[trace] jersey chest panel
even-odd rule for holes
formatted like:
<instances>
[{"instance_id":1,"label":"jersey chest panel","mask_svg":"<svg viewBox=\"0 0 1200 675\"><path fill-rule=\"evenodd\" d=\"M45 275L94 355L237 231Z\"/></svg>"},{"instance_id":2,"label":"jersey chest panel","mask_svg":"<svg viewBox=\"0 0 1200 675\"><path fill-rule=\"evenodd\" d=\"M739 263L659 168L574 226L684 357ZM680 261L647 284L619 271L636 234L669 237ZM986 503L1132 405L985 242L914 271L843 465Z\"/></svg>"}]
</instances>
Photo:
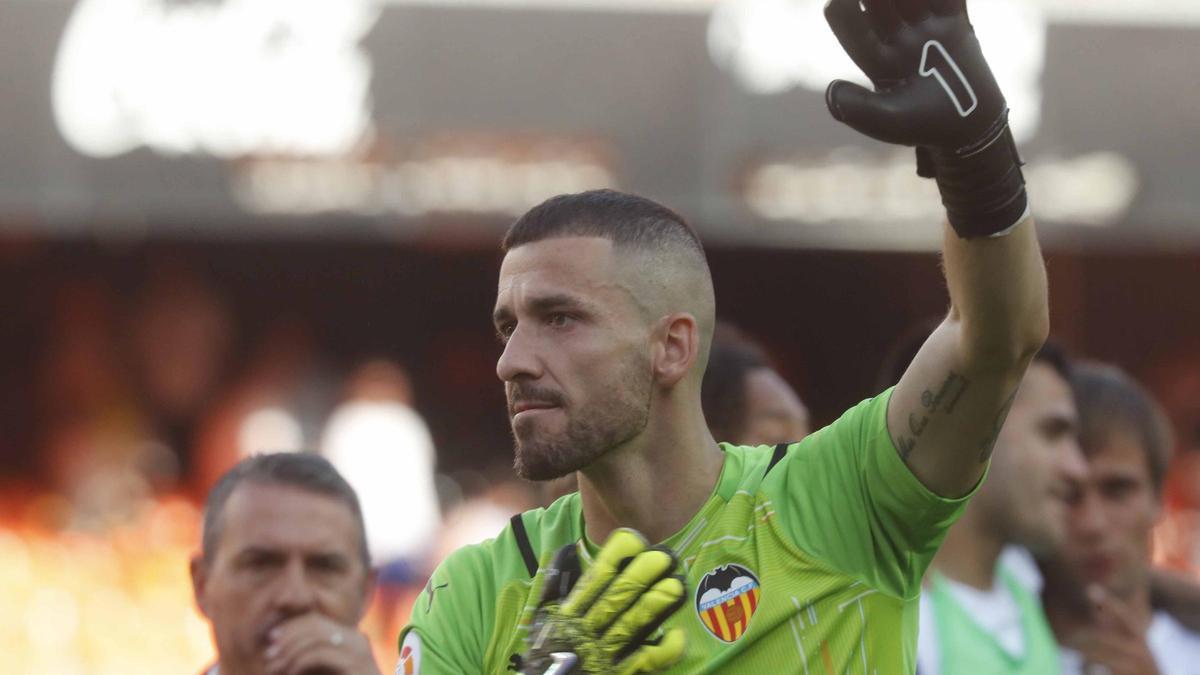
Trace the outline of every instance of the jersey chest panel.
<instances>
[{"instance_id":1,"label":"jersey chest panel","mask_svg":"<svg viewBox=\"0 0 1200 675\"><path fill-rule=\"evenodd\" d=\"M683 546L690 601L668 624L686 628L689 644L687 656L671 673L750 673L766 667L773 672L818 673L901 672L883 664L897 659L900 636L896 616L903 612L905 603L870 588L808 556L795 547L780 527L771 498L761 493L739 492L694 539Z\"/></svg>"}]
</instances>

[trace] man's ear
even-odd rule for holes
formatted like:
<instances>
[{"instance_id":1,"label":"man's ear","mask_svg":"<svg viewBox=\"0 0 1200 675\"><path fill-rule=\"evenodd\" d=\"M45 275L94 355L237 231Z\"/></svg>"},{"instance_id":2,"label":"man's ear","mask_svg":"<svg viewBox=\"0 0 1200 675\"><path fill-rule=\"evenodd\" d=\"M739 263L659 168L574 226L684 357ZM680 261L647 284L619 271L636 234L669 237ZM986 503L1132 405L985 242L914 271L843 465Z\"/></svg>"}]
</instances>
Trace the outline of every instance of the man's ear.
<instances>
[{"instance_id":1,"label":"man's ear","mask_svg":"<svg viewBox=\"0 0 1200 675\"><path fill-rule=\"evenodd\" d=\"M700 334L696 318L691 313L681 312L662 317L656 332L652 364L656 381L663 386L673 386L683 379L691 370L699 354L700 348Z\"/></svg>"},{"instance_id":2,"label":"man's ear","mask_svg":"<svg viewBox=\"0 0 1200 675\"><path fill-rule=\"evenodd\" d=\"M207 580L207 568L204 560L201 554L197 553L191 559L189 563L190 573L194 595L197 607L202 614L207 617L209 616L205 605L205 591Z\"/></svg>"}]
</instances>

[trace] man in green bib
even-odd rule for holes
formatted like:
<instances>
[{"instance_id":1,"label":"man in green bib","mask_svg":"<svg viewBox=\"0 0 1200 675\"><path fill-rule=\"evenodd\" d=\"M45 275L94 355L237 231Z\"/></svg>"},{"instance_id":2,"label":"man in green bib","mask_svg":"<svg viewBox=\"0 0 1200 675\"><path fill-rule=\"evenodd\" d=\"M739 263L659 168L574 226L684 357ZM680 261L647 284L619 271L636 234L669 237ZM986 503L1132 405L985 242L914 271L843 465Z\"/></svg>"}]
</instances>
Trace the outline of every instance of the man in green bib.
<instances>
[{"instance_id":1,"label":"man in green bib","mask_svg":"<svg viewBox=\"0 0 1200 675\"><path fill-rule=\"evenodd\" d=\"M716 322L712 282L700 241L680 216L653 201L609 190L553 197L520 218L507 232L493 319L504 348L496 369L506 388L519 475L536 481L576 473L580 489L547 507L519 515L496 538L455 552L433 573L402 634L398 673L497 673L526 669L527 621L534 615L533 578L556 551L572 545L585 568L610 532L628 526L676 552L686 581L687 603L664 624L669 634L684 633L687 645L669 673L780 671L811 673L913 673L921 578L946 532L985 473L994 443L1026 368L1047 336L1046 277L1002 97L984 61L961 0L870 1L832 0L825 14L843 46L874 83L874 92L846 82L834 82L825 96L835 118L876 139L917 147L919 173L936 179L947 209L943 262L952 307L896 386L851 408L838 421L794 444L754 448L715 443L701 411L701 382ZM777 292L783 312L795 289L763 289Z\"/></svg>"},{"instance_id":2,"label":"man in green bib","mask_svg":"<svg viewBox=\"0 0 1200 675\"><path fill-rule=\"evenodd\" d=\"M922 675L955 675L959 673L1049 675L1060 672L1057 641L1046 620L1038 593L1041 580L1029 551L1042 556L1060 547L1066 536L1067 497L1086 474L1086 465L1077 440L1077 410L1070 390L1067 361L1058 350L1049 345L1035 359L1025 377L999 437L988 480L947 535L926 579L927 586L921 600L921 622L918 646L918 672Z\"/></svg>"}]
</instances>

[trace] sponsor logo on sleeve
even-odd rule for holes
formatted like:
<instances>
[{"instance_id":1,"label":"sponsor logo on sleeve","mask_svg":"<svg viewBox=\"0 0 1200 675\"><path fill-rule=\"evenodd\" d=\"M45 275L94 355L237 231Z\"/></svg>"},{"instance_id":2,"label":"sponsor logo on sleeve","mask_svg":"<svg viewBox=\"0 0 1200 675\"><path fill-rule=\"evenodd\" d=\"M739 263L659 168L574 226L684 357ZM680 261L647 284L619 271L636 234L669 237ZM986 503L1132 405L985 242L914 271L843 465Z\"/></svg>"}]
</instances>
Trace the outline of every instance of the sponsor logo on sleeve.
<instances>
[{"instance_id":1,"label":"sponsor logo on sleeve","mask_svg":"<svg viewBox=\"0 0 1200 675\"><path fill-rule=\"evenodd\" d=\"M399 661L395 671L395 675L420 675L421 645L421 641L419 636L415 631L411 631L406 635L401 647Z\"/></svg>"}]
</instances>

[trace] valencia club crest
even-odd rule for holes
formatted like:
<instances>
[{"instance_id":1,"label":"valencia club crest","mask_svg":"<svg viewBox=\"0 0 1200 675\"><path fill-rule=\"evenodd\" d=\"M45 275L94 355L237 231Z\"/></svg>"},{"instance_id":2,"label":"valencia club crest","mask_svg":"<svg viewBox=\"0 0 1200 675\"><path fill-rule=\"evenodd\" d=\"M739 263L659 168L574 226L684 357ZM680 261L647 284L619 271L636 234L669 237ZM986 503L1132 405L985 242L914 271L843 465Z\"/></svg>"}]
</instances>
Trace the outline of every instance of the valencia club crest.
<instances>
[{"instance_id":1,"label":"valencia club crest","mask_svg":"<svg viewBox=\"0 0 1200 675\"><path fill-rule=\"evenodd\" d=\"M749 623L758 606L761 593L759 580L748 568L736 564L728 564L716 568L705 574L698 584L695 597L696 611L703 624L717 638L729 644L737 640L746 632Z\"/></svg>"}]
</instances>

